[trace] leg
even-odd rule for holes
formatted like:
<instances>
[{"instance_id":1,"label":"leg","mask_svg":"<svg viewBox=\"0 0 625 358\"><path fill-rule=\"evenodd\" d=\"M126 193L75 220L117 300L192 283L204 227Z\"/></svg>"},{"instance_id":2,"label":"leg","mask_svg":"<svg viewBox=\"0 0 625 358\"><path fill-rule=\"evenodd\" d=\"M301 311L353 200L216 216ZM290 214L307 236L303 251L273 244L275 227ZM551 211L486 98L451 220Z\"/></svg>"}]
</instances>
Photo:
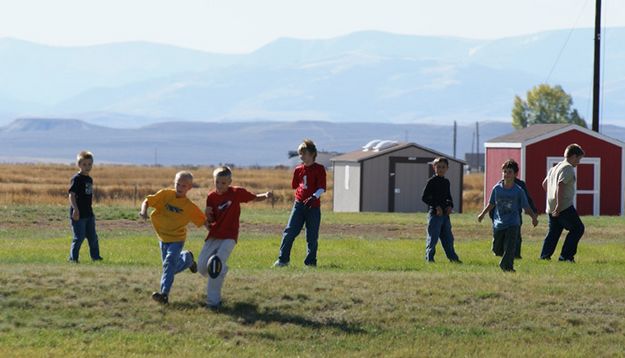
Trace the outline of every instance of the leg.
<instances>
[{"instance_id":1,"label":"leg","mask_svg":"<svg viewBox=\"0 0 625 358\"><path fill-rule=\"evenodd\" d=\"M318 240L320 223L321 217L321 213L320 208L308 208L305 217L306 232L307 250L307 254L304 263L307 266L317 266L317 258Z\"/></svg>"},{"instance_id":2,"label":"leg","mask_svg":"<svg viewBox=\"0 0 625 358\"><path fill-rule=\"evenodd\" d=\"M180 257L184 242L180 242L166 243L160 242L163 272L161 279L160 292L164 295L168 295L173 284L174 276L179 265Z\"/></svg>"},{"instance_id":3,"label":"leg","mask_svg":"<svg viewBox=\"0 0 625 358\"><path fill-rule=\"evenodd\" d=\"M278 260L283 263L288 263L290 260L290 254L294 240L300 233L304 224L304 212L306 208L304 204L299 202L295 202L286 227L284 230L280 247L280 252Z\"/></svg>"},{"instance_id":4,"label":"leg","mask_svg":"<svg viewBox=\"0 0 625 358\"><path fill-rule=\"evenodd\" d=\"M504 250L502 258L499 265L503 271L514 271L514 255L516 251L517 242L518 238L519 226L515 226L502 230L501 229L503 236L503 246Z\"/></svg>"},{"instance_id":5,"label":"leg","mask_svg":"<svg viewBox=\"0 0 625 358\"><path fill-rule=\"evenodd\" d=\"M442 223L442 217L434 215L430 213L428 215L427 237L426 242L426 248L425 257L426 261L433 262L436 250L436 246L438 239L440 235Z\"/></svg>"},{"instance_id":6,"label":"leg","mask_svg":"<svg viewBox=\"0 0 625 358\"><path fill-rule=\"evenodd\" d=\"M98 236L97 235L95 225L96 227L96 222L95 217L88 218L86 224L86 235L88 242L90 250L90 255L92 260L101 260L102 258L100 255Z\"/></svg>"},{"instance_id":7,"label":"leg","mask_svg":"<svg viewBox=\"0 0 625 358\"><path fill-rule=\"evenodd\" d=\"M198 267L198 271L201 275L205 277L209 277L208 274L208 261L211 256L217 253L220 240L213 239L209 239L205 241L197 262Z\"/></svg>"},{"instance_id":8,"label":"leg","mask_svg":"<svg viewBox=\"0 0 625 358\"><path fill-rule=\"evenodd\" d=\"M459 258L454 248L454 238L453 234L449 215L445 215L441 218L443 218L442 223L440 234L440 238L442 246L448 259L453 262L458 262Z\"/></svg>"},{"instance_id":9,"label":"leg","mask_svg":"<svg viewBox=\"0 0 625 358\"><path fill-rule=\"evenodd\" d=\"M224 281L228 271L227 261L235 246L236 242L232 239L228 239L224 240L214 240L218 241L216 254L220 259L222 263L222 271L216 279L208 278L207 287L207 305L210 307L217 307L221 302L221 292Z\"/></svg>"},{"instance_id":10,"label":"leg","mask_svg":"<svg viewBox=\"0 0 625 358\"><path fill-rule=\"evenodd\" d=\"M514 255L516 259L520 259L522 258L521 253L521 248L522 240L521 231L519 228L519 235L515 252L515 255Z\"/></svg>"},{"instance_id":11,"label":"leg","mask_svg":"<svg viewBox=\"0 0 625 358\"><path fill-rule=\"evenodd\" d=\"M72 229L73 236L71 244L69 259L71 261L78 262L80 249L86 235L86 219L80 219L75 221L70 218Z\"/></svg>"},{"instance_id":12,"label":"leg","mask_svg":"<svg viewBox=\"0 0 625 358\"><path fill-rule=\"evenodd\" d=\"M563 244L560 259L571 261L573 261L577 251L578 243L585 231L585 227L575 209L572 205L571 207L560 213L560 221L565 229L569 231Z\"/></svg>"},{"instance_id":13,"label":"leg","mask_svg":"<svg viewBox=\"0 0 625 358\"><path fill-rule=\"evenodd\" d=\"M502 257L504 253L504 246L505 230L497 230L493 229L493 236L492 249L493 253L497 256Z\"/></svg>"},{"instance_id":14,"label":"leg","mask_svg":"<svg viewBox=\"0 0 625 358\"><path fill-rule=\"evenodd\" d=\"M548 232L544 240L542 249L540 257L542 259L550 259L554 252L563 229L562 225L559 222L558 217L553 217L550 213L549 215Z\"/></svg>"}]
</instances>

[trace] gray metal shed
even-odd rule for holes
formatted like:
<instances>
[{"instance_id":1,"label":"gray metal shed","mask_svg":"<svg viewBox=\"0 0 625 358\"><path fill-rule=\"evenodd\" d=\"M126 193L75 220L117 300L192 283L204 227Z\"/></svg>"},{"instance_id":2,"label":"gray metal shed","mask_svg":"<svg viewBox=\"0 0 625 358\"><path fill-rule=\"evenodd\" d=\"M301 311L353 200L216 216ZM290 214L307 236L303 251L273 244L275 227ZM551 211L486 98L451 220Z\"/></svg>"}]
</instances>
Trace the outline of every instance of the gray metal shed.
<instances>
[{"instance_id":1,"label":"gray metal shed","mask_svg":"<svg viewBox=\"0 0 625 358\"><path fill-rule=\"evenodd\" d=\"M463 169L465 162L413 143L384 141L377 141L369 142L363 149L337 156L332 158L334 179L333 210L339 212L427 212L427 207L421 200L422 193L428 179L434 174L431 163L435 158L440 156L448 158L449 164L449 171L445 174L451 185L451 192L456 212L462 212L462 199Z\"/></svg>"}]
</instances>

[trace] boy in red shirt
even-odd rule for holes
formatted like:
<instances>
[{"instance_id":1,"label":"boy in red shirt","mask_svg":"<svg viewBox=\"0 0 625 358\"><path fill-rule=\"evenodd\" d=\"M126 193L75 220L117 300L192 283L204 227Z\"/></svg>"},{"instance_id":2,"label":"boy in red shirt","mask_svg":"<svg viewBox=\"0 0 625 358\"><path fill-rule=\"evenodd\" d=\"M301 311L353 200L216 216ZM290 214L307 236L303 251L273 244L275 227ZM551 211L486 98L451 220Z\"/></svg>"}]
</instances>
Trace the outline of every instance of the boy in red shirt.
<instances>
[{"instance_id":1,"label":"boy in red shirt","mask_svg":"<svg viewBox=\"0 0 625 358\"><path fill-rule=\"evenodd\" d=\"M289 265L291 248L295 239L299 234L305 223L306 227L307 254L304 262L305 266L313 267L317 266L317 254L319 229L321 217L320 206L320 196L326 191L326 171L324 166L315 162L317 150L313 140L307 139L297 148L302 163L295 168L292 181L292 187L295 191L295 201L286 227L283 233L278 260L274 263L274 267L284 267Z\"/></svg>"},{"instance_id":2,"label":"boy in red shirt","mask_svg":"<svg viewBox=\"0 0 625 358\"><path fill-rule=\"evenodd\" d=\"M215 189L208 194L206 201L206 209L205 213L210 223L209 233L206 239L198 260L198 272L205 277L209 276L208 261L211 256L216 255L222 263L222 270L216 278L208 278L207 289L207 305L211 308L218 308L221 303L221 289L228 270L227 261L238 239L240 210L240 203L252 201L261 201L272 197L272 193L254 194L241 187L231 186L232 180L232 173L230 168L223 166L215 169L213 173Z\"/></svg>"}]
</instances>

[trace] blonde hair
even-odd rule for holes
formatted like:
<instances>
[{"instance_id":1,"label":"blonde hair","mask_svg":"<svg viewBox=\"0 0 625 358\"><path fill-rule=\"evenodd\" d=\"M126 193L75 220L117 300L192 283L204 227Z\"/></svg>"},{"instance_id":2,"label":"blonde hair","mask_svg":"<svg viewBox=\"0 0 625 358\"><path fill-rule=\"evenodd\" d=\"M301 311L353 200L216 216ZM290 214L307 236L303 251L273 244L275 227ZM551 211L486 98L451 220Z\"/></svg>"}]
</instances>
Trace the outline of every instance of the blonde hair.
<instances>
[{"instance_id":1,"label":"blonde hair","mask_svg":"<svg viewBox=\"0 0 625 358\"><path fill-rule=\"evenodd\" d=\"M177 172L175 177L180 180L180 179L187 180L191 182L193 182L193 178L194 180L192 173L188 171L181 171Z\"/></svg>"},{"instance_id":2,"label":"blonde hair","mask_svg":"<svg viewBox=\"0 0 625 358\"><path fill-rule=\"evenodd\" d=\"M219 166L221 167L217 167L213 172L213 176L214 178L219 177L230 177L232 176L232 172L230 168L227 166Z\"/></svg>"},{"instance_id":3,"label":"blonde hair","mask_svg":"<svg viewBox=\"0 0 625 358\"><path fill-rule=\"evenodd\" d=\"M317 150L316 146L312 140L310 139L305 139L298 147L298 154L300 154L304 151L305 151L309 153L313 156L313 159L316 159L317 155Z\"/></svg>"},{"instance_id":4,"label":"blonde hair","mask_svg":"<svg viewBox=\"0 0 625 358\"><path fill-rule=\"evenodd\" d=\"M80 164L80 162L86 159L94 160L93 159L93 154L89 151L82 151L77 154L76 161L77 164Z\"/></svg>"}]
</instances>

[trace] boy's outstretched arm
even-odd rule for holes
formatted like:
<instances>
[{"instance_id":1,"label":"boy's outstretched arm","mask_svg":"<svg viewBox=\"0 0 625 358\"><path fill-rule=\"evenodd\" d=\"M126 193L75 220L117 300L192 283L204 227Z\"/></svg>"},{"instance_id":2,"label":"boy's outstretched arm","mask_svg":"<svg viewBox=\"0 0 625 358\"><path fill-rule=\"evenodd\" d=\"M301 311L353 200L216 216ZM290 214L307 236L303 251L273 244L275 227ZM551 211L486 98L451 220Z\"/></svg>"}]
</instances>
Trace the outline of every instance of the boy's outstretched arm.
<instances>
[{"instance_id":1,"label":"boy's outstretched arm","mask_svg":"<svg viewBox=\"0 0 625 358\"><path fill-rule=\"evenodd\" d=\"M485 206L481 213L478 216L478 222L481 222L486 214L496 206L490 203L486 206Z\"/></svg>"},{"instance_id":2,"label":"boy's outstretched arm","mask_svg":"<svg viewBox=\"0 0 625 358\"><path fill-rule=\"evenodd\" d=\"M145 220L148 218L147 211L148 207L149 207L147 198L142 203L141 208L139 214L139 216Z\"/></svg>"},{"instance_id":3,"label":"boy's outstretched arm","mask_svg":"<svg viewBox=\"0 0 625 358\"><path fill-rule=\"evenodd\" d=\"M271 192L267 192L260 194L256 194L256 197L255 201L263 201L267 199L269 199L273 197L273 193Z\"/></svg>"}]
</instances>

